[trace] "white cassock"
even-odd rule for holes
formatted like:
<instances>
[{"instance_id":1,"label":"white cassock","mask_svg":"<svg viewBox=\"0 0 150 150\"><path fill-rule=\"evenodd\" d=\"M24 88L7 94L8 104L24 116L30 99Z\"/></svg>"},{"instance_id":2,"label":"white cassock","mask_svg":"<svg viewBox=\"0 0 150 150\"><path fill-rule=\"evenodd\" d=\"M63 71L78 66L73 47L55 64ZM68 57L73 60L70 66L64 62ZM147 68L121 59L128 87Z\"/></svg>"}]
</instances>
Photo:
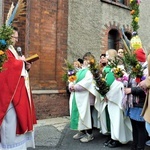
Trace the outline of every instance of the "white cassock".
<instances>
[{"instance_id":1,"label":"white cassock","mask_svg":"<svg viewBox=\"0 0 150 150\"><path fill-rule=\"evenodd\" d=\"M78 109L79 113L78 128L77 130L82 130L91 129L92 127L91 120L90 107L90 103L89 98L90 94L93 94L95 97L95 105L94 103L95 108L97 111L98 112L100 111L100 95L96 90L95 86L95 82L94 82L92 73L89 71L88 70L85 76L82 80L77 83L78 84L87 90L80 92L76 91L75 94L76 98L76 102ZM100 116L98 115L99 113L95 113L93 114L94 122L94 127L100 128ZM71 116L72 104L73 96L74 92L72 92L70 96L70 114Z\"/></svg>"},{"instance_id":2,"label":"white cassock","mask_svg":"<svg viewBox=\"0 0 150 150\"><path fill-rule=\"evenodd\" d=\"M114 81L110 87L110 89L108 93L106 94L108 101L108 103L102 101L101 106L101 123L102 133L105 134L107 133L106 119L105 108L107 104L108 106L108 112L110 117L111 133L111 138L114 140L116 140L122 143L122 144L126 144L127 142L132 141L132 128L130 120L130 118L125 115L122 106L122 102L124 95L124 87L122 82L115 80Z\"/></svg>"},{"instance_id":3,"label":"white cassock","mask_svg":"<svg viewBox=\"0 0 150 150\"><path fill-rule=\"evenodd\" d=\"M7 112L4 118L1 126L0 127L0 150L27 150L27 147L31 147L35 148L34 135L34 131L25 133L25 134L20 135L16 135L17 119L16 113L14 107L12 103L11 102L8 108ZM25 77L26 88L30 98L29 84L28 75L27 71L25 69L25 65L24 65L22 70L22 74L21 75ZM18 59L18 55L16 51L15 51L13 47L9 47L10 51L14 54L15 58Z\"/></svg>"}]
</instances>

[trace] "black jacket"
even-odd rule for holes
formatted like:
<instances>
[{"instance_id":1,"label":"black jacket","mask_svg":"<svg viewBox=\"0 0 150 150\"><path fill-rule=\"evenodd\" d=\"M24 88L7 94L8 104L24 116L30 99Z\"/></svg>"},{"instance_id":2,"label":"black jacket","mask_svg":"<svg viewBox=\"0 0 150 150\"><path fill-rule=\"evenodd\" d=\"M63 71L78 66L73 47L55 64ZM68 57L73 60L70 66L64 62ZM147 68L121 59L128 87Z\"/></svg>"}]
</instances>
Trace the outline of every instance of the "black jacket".
<instances>
[{"instance_id":1,"label":"black jacket","mask_svg":"<svg viewBox=\"0 0 150 150\"><path fill-rule=\"evenodd\" d=\"M141 107L142 108L144 104L146 96L146 93L139 87L131 87L131 93L133 96L133 106L136 107ZM138 97L139 102L137 104L136 100Z\"/></svg>"}]
</instances>

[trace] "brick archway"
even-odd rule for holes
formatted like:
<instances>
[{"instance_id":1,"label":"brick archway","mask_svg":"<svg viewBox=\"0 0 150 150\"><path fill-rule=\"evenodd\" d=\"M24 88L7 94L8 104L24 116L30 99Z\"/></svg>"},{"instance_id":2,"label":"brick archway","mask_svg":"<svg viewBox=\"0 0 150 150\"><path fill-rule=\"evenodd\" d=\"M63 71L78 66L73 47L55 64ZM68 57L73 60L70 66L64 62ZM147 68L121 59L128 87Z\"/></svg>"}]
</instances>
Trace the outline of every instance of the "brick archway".
<instances>
[{"instance_id":1,"label":"brick archway","mask_svg":"<svg viewBox=\"0 0 150 150\"><path fill-rule=\"evenodd\" d=\"M124 31L130 33L131 33L132 30L131 29L129 26L130 25L123 25L123 28L118 22L117 24L114 20L114 22L110 22L104 25L105 29L104 27L102 31L102 35L101 38L102 36L101 41L101 53L105 53L106 51L107 49L108 51L108 35L111 30L117 30L119 34L118 37L119 35L118 39L120 39L119 42L119 47L123 46L122 45L122 43L121 39L122 33L121 29L124 28Z\"/></svg>"}]
</instances>

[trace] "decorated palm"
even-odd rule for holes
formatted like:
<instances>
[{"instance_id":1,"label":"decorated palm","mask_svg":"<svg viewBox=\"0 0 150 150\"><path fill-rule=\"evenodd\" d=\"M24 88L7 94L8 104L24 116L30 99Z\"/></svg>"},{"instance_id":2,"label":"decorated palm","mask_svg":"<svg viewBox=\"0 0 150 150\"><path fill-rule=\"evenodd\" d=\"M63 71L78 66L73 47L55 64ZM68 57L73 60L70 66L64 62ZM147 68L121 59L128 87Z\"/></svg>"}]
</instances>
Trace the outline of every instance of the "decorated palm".
<instances>
[{"instance_id":1,"label":"decorated palm","mask_svg":"<svg viewBox=\"0 0 150 150\"><path fill-rule=\"evenodd\" d=\"M103 96L105 96L107 92L108 92L110 87L107 85L105 78L105 74L100 74L99 65L97 64L96 63L95 59L91 59L89 65L90 63L90 68L91 72L93 75L93 77L96 83L96 90Z\"/></svg>"},{"instance_id":2,"label":"decorated palm","mask_svg":"<svg viewBox=\"0 0 150 150\"><path fill-rule=\"evenodd\" d=\"M140 0L130 0L130 6L131 10L130 14L132 15L132 21L131 26L132 24L133 31L137 31L139 28L139 23L138 25L139 21L139 8Z\"/></svg>"},{"instance_id":3,"label":"decorated palm","mask_svg":"<svg viewBox=\"0 0 150 150\"><path fill-rule=\"evenodd\" d=\"M18 2L15 7L13 3L12 3L8 13L7 16L7 18L5 24L1 27L0 28L0 71L4 70L3 69L3 65L6 60L7 60L7 56L5 52L12 43L11 41L11 37L13 33L13 29L12 26L14 22L18 20L21 16L21 15L25 14L25 2L24 4L23 0L18 0Z\"/></svg>"}]
</instances>

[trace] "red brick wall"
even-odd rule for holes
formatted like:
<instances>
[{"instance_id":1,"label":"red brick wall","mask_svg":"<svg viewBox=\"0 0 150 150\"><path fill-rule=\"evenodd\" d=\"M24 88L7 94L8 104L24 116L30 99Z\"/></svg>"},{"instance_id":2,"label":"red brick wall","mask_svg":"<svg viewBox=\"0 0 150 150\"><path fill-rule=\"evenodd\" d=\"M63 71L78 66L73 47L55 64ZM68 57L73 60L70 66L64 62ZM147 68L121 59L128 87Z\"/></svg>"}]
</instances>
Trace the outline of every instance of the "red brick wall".
<instances>
[{"instance_id":1,"label":"red brick wall","mask_svg":"<svg viewBox=\"0 0 150 150\"><path fill-rule=\"evenodd\" d=\"M19 37L20 37L18 45L22 47L25 56L29 56L36 53L39 55L40 59L34 63L33 62L32 68L30 72L30 81L32 90L38 90L38 91L34 92L33 96L38 119L41 119L51 117L61 116L68 115L68 98L65 91L65 84L62 80L62 76L63 72L62 68L64 61L67 56L67 34L68 12L68 0L50 0L52 1L46 0L26 0L26 4L27 6L26 11L26 15L23 20L16 24L19 28ZM5 4L5 18L12 1L17 3L17 0L8 0L4 2ZM40 91L40 90L48 90L47 95Z\"/></svg>"},{"instance_id":2,"label":"red brick wall","mask_svg":"<svg viewBox=\"0 0 150 150\"><path fill-rule=\"evenodd\" d=\"M36 106L35 104L36 108L37 119L43 119L53 117L63 116L67 116L69 114L68 105L68 96L67 98L66 94L49 94L45 95L39 94L41 95L33 95L33 96L36 101Z\"/></svg>"},{"instance_id":3,"label":"red brick wall","mask_svg":"<svg viewBox=\"0 0 150 150\"><path fill-rule=\"evenodd\" d=\"M52 1L46 0L33 0L28 3L28 7L29 6L27 19L29 23L27 27L25 28L27 29L29 33L27 37L26 38L28 42L27 47L26 55L30 55L36 53L40 56L40 61L37 61L34 65L33 63L34 68L31 71L31 81L33 87L34 85L34 89L47 89L45 90L54 89L62 89L64 85L62 82L61 78L62 74L62 65L64 61L64 60L67 56L67 4L68 6L67 0L50 0Z\"/></svg>"}]
</instances>

